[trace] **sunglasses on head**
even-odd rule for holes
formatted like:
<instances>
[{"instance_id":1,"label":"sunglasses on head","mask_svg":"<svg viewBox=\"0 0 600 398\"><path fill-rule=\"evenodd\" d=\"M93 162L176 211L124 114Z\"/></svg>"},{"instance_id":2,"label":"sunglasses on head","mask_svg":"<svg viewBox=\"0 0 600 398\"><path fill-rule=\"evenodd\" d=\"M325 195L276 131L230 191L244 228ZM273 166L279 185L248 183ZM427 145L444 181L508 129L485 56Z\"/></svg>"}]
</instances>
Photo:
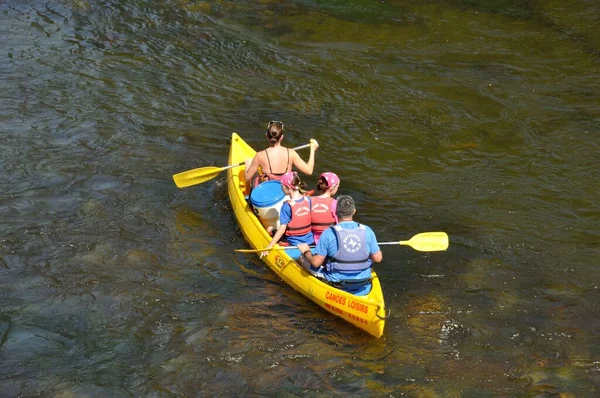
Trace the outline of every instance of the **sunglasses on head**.
<instances>
[{"instance_id":1,"label":"sunglasses on head","mask_svg":"<svg viewBox=\"0 0 600 398\"><path fill-rule=\"evenodd\" d=\"M274 120L268 123L267 129L270 129L273 124L278 125L280 125L281 130L283 130L284 126L284 123L280 121L276 121Z\"/></svg>"}]
</instances>

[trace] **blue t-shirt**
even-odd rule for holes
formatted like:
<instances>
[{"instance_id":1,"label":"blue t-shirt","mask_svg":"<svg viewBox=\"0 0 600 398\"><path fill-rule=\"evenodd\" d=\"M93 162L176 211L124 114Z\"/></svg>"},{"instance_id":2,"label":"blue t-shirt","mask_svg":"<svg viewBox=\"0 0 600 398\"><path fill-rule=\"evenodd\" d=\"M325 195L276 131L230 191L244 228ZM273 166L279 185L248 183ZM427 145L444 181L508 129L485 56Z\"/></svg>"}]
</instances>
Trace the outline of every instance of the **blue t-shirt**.
<instances>
[{"instance_id":1,"label":"blue t-shirt","mask_svg":"<svg viewBox=\"0 0 600 398\"><path fill-rule=\"evenodd\" d=\"M315 254L324 256L330 258L334 258L338 250L338 246L337 235L331 227L323 232L314 252ZM326 266L321 267L323 268L319 268L326 280L333 282L338 282L350 279L368 279L371 275L371 268L357 272L346 272L328 271ZM371 228L365 225L365 232L367 243L367 250L370 255L380 251L375 235ZM359 224L353 221L345 221L338 224L345 229L355 229L359 227ZM370 290L370 284L367 291Z\"/></svg>"},{"instance_id":2,"label":"blue t-shirt","mask_svg":"<svg viewBox=\"0 0 600 398\"><path fill-rule=\"evenodd\" d=\"M289 236L285 236L285 239L292 245L298 245L299 243L314 244L314 236L311 230L307 234L303 235ZM285 202L282 206L280 212L280 224L284 224L286 225L290 223L292 218L292 211L291 207L289 203ZM302 199L296 200L296 202L300 202L305 199L303 197Z\"/></svg>"}]
</instances>

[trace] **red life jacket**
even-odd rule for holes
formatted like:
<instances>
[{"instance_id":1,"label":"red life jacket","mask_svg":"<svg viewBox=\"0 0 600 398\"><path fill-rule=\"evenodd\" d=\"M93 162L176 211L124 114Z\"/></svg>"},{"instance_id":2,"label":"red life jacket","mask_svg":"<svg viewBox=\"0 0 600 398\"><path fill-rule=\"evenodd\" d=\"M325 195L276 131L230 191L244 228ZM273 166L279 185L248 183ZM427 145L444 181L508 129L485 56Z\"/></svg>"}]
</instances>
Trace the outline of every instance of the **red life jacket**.
<instances>
[{"instance_id":1,"label":"red life jacket","mask_svg":"<svg viewBox=\"0 0 600 398\"><path fill-rule=\"evenodd\" d=\"M330 197L326 198L312 197L311 200L311 227L313 232L322 232L329 227L335 225L335 219L332 213L331 204L334 198Z\"/></svg>"},{"instance_id":2,"label":"red life jacket","mask_svg":"<svg viewBox=\"0 0 600 398\"><path fill-rule=\"evenodd\" d=\"M291 220L287 225L286 232L286 236L299 236L307 234L311 231L311 217L310 200L305 196L302 201L296 202L294 199L287 202L290 206L292 215Z\"/></svg>"}]
</instances>

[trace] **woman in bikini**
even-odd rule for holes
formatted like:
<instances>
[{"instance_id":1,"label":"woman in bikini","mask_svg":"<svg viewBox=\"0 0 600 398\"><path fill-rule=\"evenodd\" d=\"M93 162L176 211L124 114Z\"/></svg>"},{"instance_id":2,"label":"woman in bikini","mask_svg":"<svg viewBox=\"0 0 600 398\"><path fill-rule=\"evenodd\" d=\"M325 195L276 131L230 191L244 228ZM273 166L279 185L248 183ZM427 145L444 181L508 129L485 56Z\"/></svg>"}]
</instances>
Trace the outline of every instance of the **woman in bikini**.
<instances>
[{"instance_id":1,"label":"woman in bikini","mask_svg":"<svg viewBox=\"0 0 600 398\"><path fill-rule=\"evenodd\" d=\"M311 142L310 153L308 162L303 161L295 150L286 147L281 145L283 138L283 123L279 121L270 121L267 127L267 138L269 139L270 147L257 153L253 159L246 160L245 178L249 186L253 187L264 181L273 180L280 180L283 175L292 170L293 166L301 172L307 175L311 175L314 169L315 155L318 145L315 140ZM256 172L258 172L258 177L254 178Z\"/></svg>"}]
</instances>

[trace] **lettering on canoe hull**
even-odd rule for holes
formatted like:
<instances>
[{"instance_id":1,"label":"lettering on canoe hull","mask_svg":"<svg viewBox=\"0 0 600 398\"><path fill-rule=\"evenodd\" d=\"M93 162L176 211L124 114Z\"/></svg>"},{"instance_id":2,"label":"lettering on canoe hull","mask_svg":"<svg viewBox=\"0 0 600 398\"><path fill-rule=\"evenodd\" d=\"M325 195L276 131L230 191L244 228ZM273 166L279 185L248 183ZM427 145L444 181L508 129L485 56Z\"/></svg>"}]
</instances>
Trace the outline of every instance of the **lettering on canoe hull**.
<instances>
[{"instance_id":1,"label":"lettering on canoe hull","mask_svg":"<svg viewBox=\"0 0 600 398\"><path fill-rule=\"evenodd\" d=\"M284 262L283 258L278 255L275 258L275 264L280 268L282 268L285 264L285 260Z\"/></svg>"},{"instance_id":2,"label":"lettering on canoe hull","mask_svg":"<svg viewBox=\"0 0 600 398\"><path fill-rule=\"evenodd\" d=\"M332 305L328 303L324 303L325 307L329 309L333 312L343 317L351 319L355 321L363 324L367 325L370 323L365 319L360 317L350 312L346 311L343 310Z\"/></svg>"},{"instance_id":3,"label":"lettering on canoe hull","mask_svg":"<svg viewBox=\"0 0 600 398\"><path fill-rule=\"evenodd\" d=\"M327 291L325 297L329 301L331 301L342 306L346 306L351 309L362 313L367 314L368 312L368 306L359 302L349 299L348 300L343 295L337 294L333 292Z\"/></svg>"},{"instance_id":4,"label":"lettering on canoe hull","mask_svg":"<svg viewBox=\"0 0 600 398\"><path fill-rule=\"evenodd\" d=\"M346 299L344 296L338 294L332 293L334 292L327 291L326 294L326 299L330 301L332 301L343 306L345 305Z\"/></svg>"},{"instance_id":5,"label":"lettering on canoe hull","mask_svg":"<svg viewBox=\"0 0 600 398\"><path fill-rule=\"evenodd\" d=\"M348 304L348 307L355 310L363 313L366 314L368 313L368 306L364 304L351 300L350 300Z\"/></svg>"}]
</instances>

